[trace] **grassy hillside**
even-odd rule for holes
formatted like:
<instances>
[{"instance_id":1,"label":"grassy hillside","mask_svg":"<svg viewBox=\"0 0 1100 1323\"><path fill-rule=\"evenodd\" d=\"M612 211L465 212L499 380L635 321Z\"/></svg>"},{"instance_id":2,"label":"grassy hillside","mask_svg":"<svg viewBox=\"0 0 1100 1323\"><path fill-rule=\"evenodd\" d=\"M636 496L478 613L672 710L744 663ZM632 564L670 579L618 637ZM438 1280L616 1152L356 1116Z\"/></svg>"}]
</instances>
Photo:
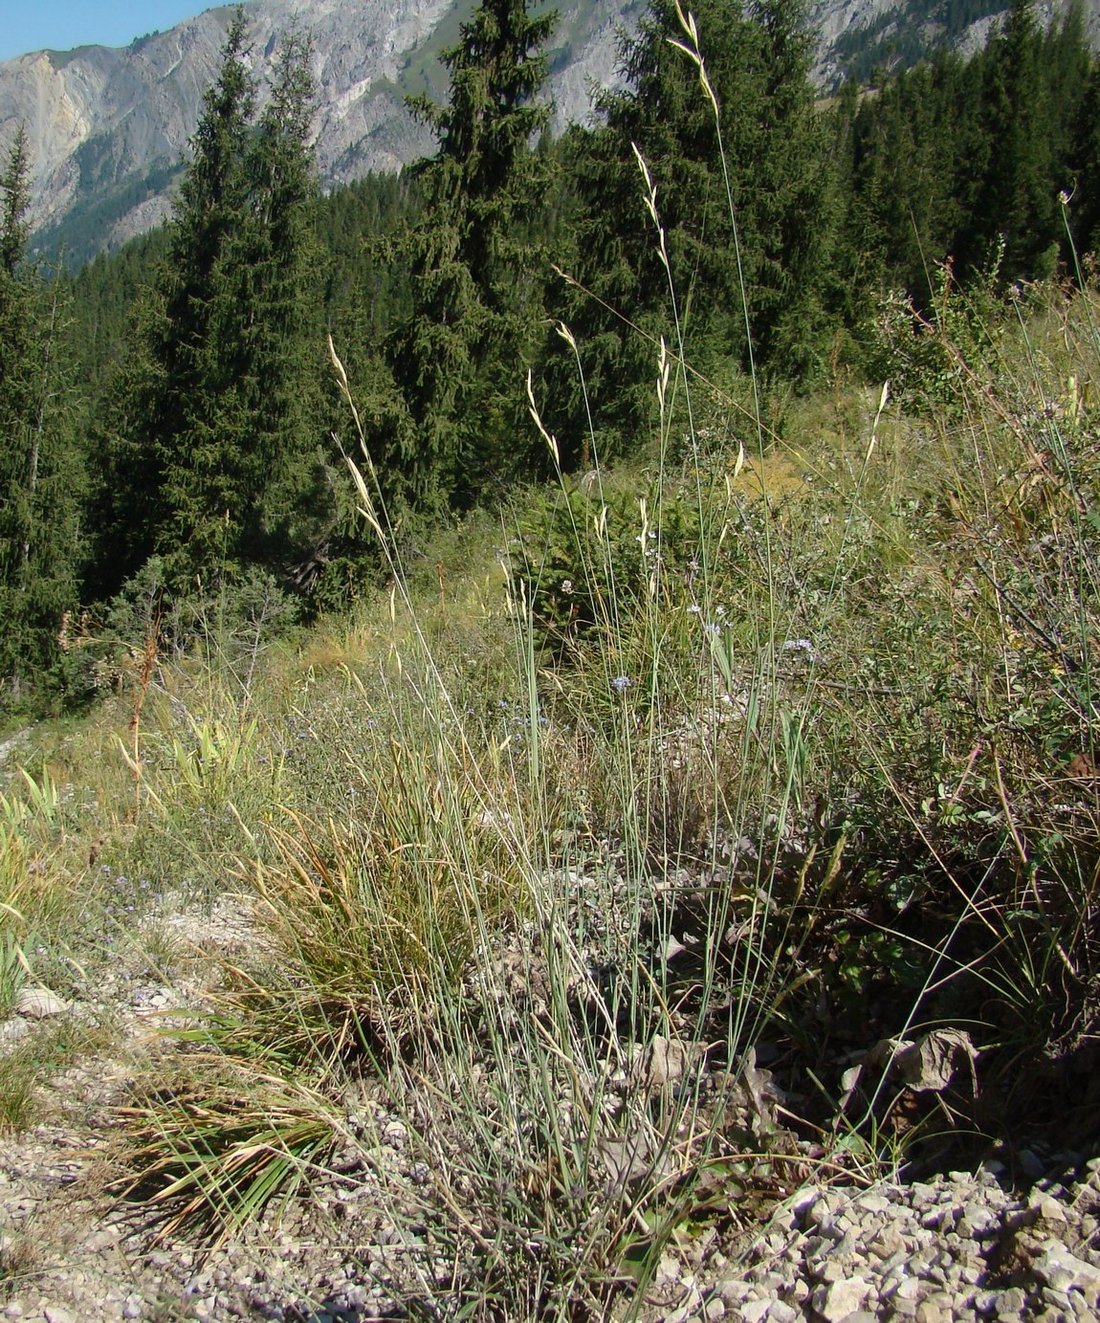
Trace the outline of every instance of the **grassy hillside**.
<instances>
[{"instance_id":1,"label":"grassy hillside","mask_svg":"<svg viewBox=\"0 0 1100 1323\"><path fill-rule=\"evenodd\" d=\"M134 962L171 981L195 954L171 934L178 915L209 916L232 895L245 917L245 938L230 950L206 944L202 980L117 1096L112 1191L165 1236L232 1236L273 1201L355 1185L405 1233L379 1270L396 1294L434 1317L604 1317L611 1299L640 1305L660 1259L710 1235L722 1244L808 1176L861 1182L879 1172L958 1162L1000 1140L1012 1148L1054 1123L1063 1139L1095 1127L1097 797L1096 692L1100 296L1028 289L1005 313L946 291L933 327L918 333L897 307L880 327L886 385L866 390L842 379L819 397L755 407L712 390L665 357L658 385L663 423L644 463L521 495L499 516L476 515L402 559L364 465L360 504L390 556L390 586L354 613L298 633L261 595L202 603L186 631L142 606L92 648L74 627L69 656L96 676L103 700L85 721L33 729L6 753L0 815L0 1016L42 986L76 1007L0 1050L0 1127L14 1133L50 1113L58 1065L110 1050L111 1022L80 1017L108 969ZM21 1259L8 1247L0 1287L18 1288ZM380 1139L391 1124L404 1128L400 1156ZM363 1207L343 1208L349 1244Z\"/></svg>"}]
</instances>

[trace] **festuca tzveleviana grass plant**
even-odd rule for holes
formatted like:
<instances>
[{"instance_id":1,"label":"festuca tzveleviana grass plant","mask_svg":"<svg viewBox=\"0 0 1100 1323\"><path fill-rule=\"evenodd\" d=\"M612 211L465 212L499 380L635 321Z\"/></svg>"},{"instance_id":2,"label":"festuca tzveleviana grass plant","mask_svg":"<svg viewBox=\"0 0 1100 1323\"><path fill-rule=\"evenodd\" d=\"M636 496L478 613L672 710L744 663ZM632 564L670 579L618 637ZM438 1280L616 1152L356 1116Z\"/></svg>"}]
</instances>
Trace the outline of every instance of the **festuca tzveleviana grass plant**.
<instances>
[{"instance_id":1,"label":"festuca tzveleviana grass plant","mask_svg":"<svg viewBox=\"0 0 1100 1323\"><path fill-rule=\"evenodd\" d=\"M654 470L636 487L600 464L582 487L561 473L507 553L508 609L478 624L495 657L474 686L450 650L445 617L409 587L368 453L353 468L363 512L387 558L393 588L370 668L341 663L337 685L311 680L295 710L326 784L311 788L308 766L278 780L297 795L271 828L252 815L256 849L240 863L263 949L230 969L206 1023L182 1032L202 1046L181 1078L148 1091L135 1116L142 1171L174 1223L231 1231L339 1152L340 1178L370 1184L373 1203L409 1235L385 1271L412 1309L468 1317L602 1316L614 1294L639 1303L662 1253L695 1226L725 1227L762 1191L774 1197L819 1167L869 1177L938 1120L919 1117L889 1069L894 1047L948 1024L1011 1058L1080 1025L1093 963L1095 819L1092 805L1095 449L1081 363L1095 363L1090 296L1029 311L1019 335L977 337L981 362L927 324L936 389L950 378L957 408L910 423L880 388L826 449L769 433L752 376L745 432L701 444L706 391L691 377L656 189L640 157L640 181L669 281L670 338L654 347L660 421ZM204 794L245 748L196 726L200 765L181 769L184 795ZM778 1109L759 1060L768 1049L817 1127ZM889 1047L840 1109L841 1066L881 1037ZM693 23L685 17L683 48L714 104ZM406 1146L398 1159L380 1142L386 1119L400 1121ZM949 1097L940 1115L957 1129L975 1120ZM1025 334L1047 319L1043 345L1066 345L1064 361ZM358 426L346 376L334 352L334 366ZM580 372L584 349L560 328Z\"/></svg>"},{"instance_id":2,"label":"festuca tzveleviana grass plant","mask_svg":"<svg viewBox=\"0 0 1100 1323\"><path fill-rule=\"evenodd\" d=\"M320 1159L316 1130L281 1103L274 1120L244 1101L249 1061L262 1082L279 1075L298 1097L335 1098L356 1078L404 1122L413 1166L375 1173L392 1219L428 1224L431 1253L418 1272L449 1310L510 1318L602 1313L611 1292L648 1278L675 1228L701 1207L728 1203L762 1171L777 1188L788 1187L797 1154L784 1143L752 1049L788 981L776 963L787 918L774 888L807 785L812 686L780 683L786 654L812 674L815 649L800 636L813 628L776 555L759 405L748 441L761 489L753 500L738 492L746 445L734 438L718 468L704 466L657 194L643 159L638 164L673 305L673 347L657 346L659 429L657 478L633 511L636 560L624 582L597 460L595 500L569 517L578 580L592 609L591 640L557 669L542 646L537 566L510 566L513 653L505 728L461 706L407 587L369 456L354 471L364 514L390 563L395 644L369 688L377 741L356 740L343 768L358 790L358 812L339 822L296 814L268 839L275 852L247 869L270 962L235 972L207 1027L184 1031L221 1050L204 1058L218 1087L180 1086L150 1094L139 1109L141 1167L181 1225L205 1214L223 1231L257 1210L289 1173ZM672 545L670 449L691 453L677 502L694 534L690 550ZM693 26L685 19L685 48L711 97ZM740 547L732 572L722 548ZM224 1088L227 1061L240 1083ZM343 367L333 360L354 416Z\"/></svg>"}]
</instances>

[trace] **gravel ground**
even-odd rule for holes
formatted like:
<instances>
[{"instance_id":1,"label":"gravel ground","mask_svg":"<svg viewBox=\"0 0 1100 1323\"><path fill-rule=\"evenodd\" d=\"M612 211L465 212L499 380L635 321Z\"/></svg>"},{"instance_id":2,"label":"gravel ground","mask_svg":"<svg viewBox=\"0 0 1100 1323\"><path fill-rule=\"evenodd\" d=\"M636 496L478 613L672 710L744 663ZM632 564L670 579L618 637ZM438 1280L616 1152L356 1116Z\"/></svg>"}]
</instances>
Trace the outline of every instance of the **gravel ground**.
<instances>
[{"instance_id":1,"label":"gravel ground","mask_svg":"<svg viewBox=\"0 0 1100 1323\"><path fill-rule=\"evenodd\" d=\"M1100 1159L1091 1159L1076 1172L1046 1175L1023 1197L1005 1188L995 1165L911 1185L884 1182L861 1191L807 1188L787 1202L744 1252L732 1257L716 1249L694 1262L667 1253L642 1310L642 1318L676 1323L727 1318L752 1323L793 1323L797 1320L856 1323L893 1319L929 1323L976 1319L1057 1323L1100 1318ZM372 1246L365 1222L355 1225L353 1243L341 1243L339 1220L323 1199L276 1232L262 1227L244 1243L223 1248L203 1260L179 1245L139 1252L119 1219L102 1215L102 1203L80 1189L94 1157L72 1149L73 1136L60 1127L44 1126L18 1144L6 1143L0 1153L0 1245L22 1245L14 1290L0 1303L0 1318L37 1323L249 1319L328 1322L402 1318L405 1311L372 1279L401 1249L397 1233L374 1222Z\"/></svg>"},{"instance_id":2,"label":"gravel ground","mask_svg":"<svg viewBox=\"0 0 1100 1323\"><path fill-rule=\"evenodd\" d=\"M991 1162L976 1173L954 1172L930 1181L906 1185L884 1182L863 1191L807 1188L786 1203L739 1263L726 1263L719 1254L706 1265L705 1280L692 1284L693 1298L671 1307L664 1316L671 1323L729 1318L751 1323L791 1323L799 1319L854 1323L891 1319L930 1323L975 1319L1010 1321L1033 1318L1049 1323L1100 1318L1100 1161L1071 1155L1076 1175L1063 1170L1061 1162L1023 1197L1004 1187L1001 1165Z\"/></svg>"},{"instance_id":3,"label":"gravel ground","mask_svg":"<svg viewBox=\"0 0 1100 1323\"><path fill-rule=\"evenodd\" d=\"M149 1230L126 1220L106 1193L112 1112L140 1064L165 1048L151 1031L159 1013L201 997L203 972L196 966L163 985L121 964L74 1007L28 1002L26 1015L0 1024L0 1049L36 1031L34 1015L114 1016L111 1053L67 1069L51 1081L40 1124L20 1136L0 1138L0 1318L34 1323L143 1320L155 1323L243 1319L350 1323L409 1316L380 1282L414 1278L423 1246L409 1242L381 1213L368 1175L354 1172L325 1184L276 1222L265 1219L240 1240L203 1257L176 1242L150 1248ZM756 1323L860 1323L891 1319L930 1323L977 1319L1058 1323L1100 1318L1100 1159L1090 1153L1020 1154L1029 1189L1015 1187L1006 1168L991 1160L975 1173L953 1172L918 1183L883 1182L866 1189L805 1188L779 1207L766 1227L736 1242L705 1229L676 1252L666 1252L639 1312L645 1323L727 1319ZM211 917L161 915L156 920L175 942L233 953L248 941L247 919L227 903ZM374 1120L384 1162L408 1166L402 1124L379 1111ZM628 1316L620 1305L609 1316Z\"/></svg>"}]
</instances>

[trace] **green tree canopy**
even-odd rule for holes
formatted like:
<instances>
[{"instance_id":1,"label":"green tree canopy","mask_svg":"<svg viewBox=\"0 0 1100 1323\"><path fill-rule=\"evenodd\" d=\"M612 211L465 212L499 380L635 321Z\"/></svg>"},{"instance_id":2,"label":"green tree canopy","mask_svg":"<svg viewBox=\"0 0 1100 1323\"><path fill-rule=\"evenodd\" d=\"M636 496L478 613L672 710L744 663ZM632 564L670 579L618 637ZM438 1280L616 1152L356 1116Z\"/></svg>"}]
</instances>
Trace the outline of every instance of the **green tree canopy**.
<instances>
[{"instance_id":1,"label":"green tree canopy","mask_svg":"<svg viewBox=\"0 0 1100 1323\"><path fill-rule=\"evenodd\" d=\"M309 464L307 348L310 240L315 193L309 135L312 94L308 44L295 34L283 45L268 106L255 126L257 89L246 63L246 25L240 10L230 25L218 79L207 93L157 285L145 300L111 401L104 501L111 515L104 523L120 551L114 587L154 553L162 556L175 587L237 574L250 565L292 556L290 547L279 547L276 532L285 528L290 474L300 481Z\"/></svg>"},{"instance_id":2,"label":"green tree canopy","mask_svg":"<svg viewBox=\"0 0 1100 1323\"><path fill-rule=\"evenodd\" d=\"M78 542L76 505L80 479L66 420L67 390L58 358L63 291L56 280L47 285L25 261L30 162L25 130L21 125L10 148L0 183L0 622L0 682L12 699L23 699L28 689L41 688L56 658L63 612L74 605Z\"/></svg>"},{"instance_id":3,"label":"green tree canopy","mask_svg":"<svg viewBox=\"0 0 1100 1323\"><path fill-rule=\"evenodd\" d=\"M485 0L462 27L458 43L442 56L451 81L450 99L444 107L416 99L412 108L435 129L438 153L418 169L423 202L423 217L406 232L399 247L411 280L411 314L391 335L385 349L392 395L378 413L371 440L380 469L391 478L388 496L398 504L428 510L471 501L492 475L508 478L523 468L524 445L519 441L525 371L541 339L542 290L548 270L530 220L548 186L547 157L533 150L533 140L546 124L549 109L535 100L548 74L542 47L553 29L554 15L532 18L525 0Z\"/></svg>"},{"instance_id":4,"label":"green tree canopy","mask_svg":"<svg viewBox=\"0 0 1100 1323\"><path fill-rule=\"evenodd\" d=\"M575 133L572 161L580 208L574 273L580 287L560 308L580 344L589 398L559 378L548 391L552 398L573 401L560 419L561 434L573 442L583 432L588 409L625 446L634 444L651 414L656 343L661 336L676 345L670 285L674 288L684 352L694 368L719 376L757 366L797 378L811 371L820 351L821 300L832 230L829 171L809 77L810 46L798 0L767 0L746 11L739 3L711 0L693 6L701 52L718 111L704 92L678 9L671 0L654 0L648 17L621 53L627 88L598 99L603 125L592 133ZM637 157L648 170L670 270L666 270Z\"/></svg>"}]
</instances>

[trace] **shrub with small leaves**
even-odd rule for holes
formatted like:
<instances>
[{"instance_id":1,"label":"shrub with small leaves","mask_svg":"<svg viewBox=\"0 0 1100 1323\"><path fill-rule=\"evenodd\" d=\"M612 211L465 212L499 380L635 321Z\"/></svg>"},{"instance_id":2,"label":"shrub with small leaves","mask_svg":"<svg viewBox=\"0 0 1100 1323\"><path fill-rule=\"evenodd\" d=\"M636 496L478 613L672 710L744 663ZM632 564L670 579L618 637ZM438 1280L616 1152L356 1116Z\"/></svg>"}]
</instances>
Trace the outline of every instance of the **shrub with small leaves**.
<instances>
[{"instance_id":1,"label":"shrub with small leaves","mask_svg":"<svg viewBox=\"0 0 1100 1323\"><path fill-rule=\"evenodd\" d=\"M557 653L567 653L592 638L622 638L647 601L662 608L687 607L692 601L701 547L710 534L696 496L650 480L644 490L608 483L567 485L538 504L521 524L519 545L512 558L511 587L514 600L528 605L538 639Z\"/></svg>"}]
</instances>

